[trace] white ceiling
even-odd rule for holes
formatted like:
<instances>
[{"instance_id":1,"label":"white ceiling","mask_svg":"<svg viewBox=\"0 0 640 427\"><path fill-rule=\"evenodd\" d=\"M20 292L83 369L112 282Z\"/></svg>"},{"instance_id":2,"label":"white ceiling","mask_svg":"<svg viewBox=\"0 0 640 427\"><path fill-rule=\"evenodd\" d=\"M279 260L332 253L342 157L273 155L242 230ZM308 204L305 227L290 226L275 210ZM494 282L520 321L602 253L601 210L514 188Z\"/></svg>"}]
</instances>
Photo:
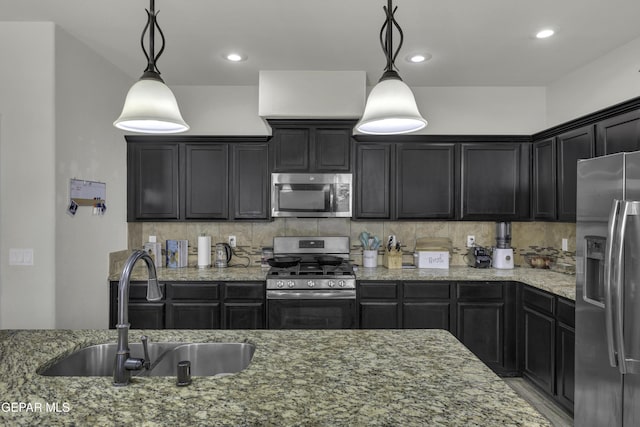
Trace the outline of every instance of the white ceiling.
<instances>
[{"instance_id":1,"label":"white ceiling","mask_svg":"<svg viewBox=\"0 0 640 427\"><path fill-rule=\"evenodd\" d=\"M396 64L404 80L411 86L543 86L618 47L640 36L640 0L395 0L394 5L399 7L396 17L405 34L405 43ZM157 0L158 21L167 39L166 50L157 64L168 85L257 85L259 70L366 70L369 85L375 83L382 73L385 63L378 39L379 30L384 21L383 0ZM141 75L146 65L139 43L141 31L146 21L147 0L0 0L0 21L52 21L83 42L135 79ZM434 58L423 64L409 64L403 59L411 52L429 52ZM230 64L221 55L235 48L248 55L248 61ZM537 40L533 34L544 26L556 29L556 35L550 39Z\"/></svg>"}]
</instances>

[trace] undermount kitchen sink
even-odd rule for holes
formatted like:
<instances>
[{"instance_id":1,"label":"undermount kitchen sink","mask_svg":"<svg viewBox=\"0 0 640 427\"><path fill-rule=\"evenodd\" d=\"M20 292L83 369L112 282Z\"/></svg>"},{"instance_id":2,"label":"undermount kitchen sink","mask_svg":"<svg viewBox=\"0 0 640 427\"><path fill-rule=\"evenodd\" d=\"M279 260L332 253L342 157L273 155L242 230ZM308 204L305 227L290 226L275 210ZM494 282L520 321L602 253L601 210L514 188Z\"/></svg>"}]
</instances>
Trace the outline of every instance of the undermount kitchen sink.
<instances>
[{"instance_id":1,"label":"undermount kitchen sink","mask_svg":"<svg viewBox=\"0 0 640 427\"><path fill-rule=\"evenodd\" d=\"M178 362L187 360L191 362L191 376L209 376L233 374L244 370L251 362L255 349L255 345L248 343L201 343L149 342L148 346L149 358L151 362L150 370L131 371L133 376L176 376ZM37 370L39 374L45 376L112 376L114 371L114 365L117 347L117 343L110 343L90 346L74 352L52 364L48 364ZM130 343L130 358L145 358L142 343Z\"/></svg>"}]
</instances>

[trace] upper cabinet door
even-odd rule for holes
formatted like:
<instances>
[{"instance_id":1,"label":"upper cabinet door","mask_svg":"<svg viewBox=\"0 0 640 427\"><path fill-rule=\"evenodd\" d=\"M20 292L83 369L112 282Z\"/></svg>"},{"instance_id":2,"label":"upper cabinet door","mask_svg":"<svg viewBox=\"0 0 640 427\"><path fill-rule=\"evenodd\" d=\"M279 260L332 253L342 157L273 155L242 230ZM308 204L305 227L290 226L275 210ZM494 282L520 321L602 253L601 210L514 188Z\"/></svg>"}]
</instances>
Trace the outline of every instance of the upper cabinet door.
<instances>
[{"instance_id":1,"label":"upper cabinet door","mask_svg":"<svg viewBox=\"0 0 640 427\"><path fill-rule=\"evenodd\" d=\"M185 198L185 219L226 219L228 215L228 144L186 144L185 148L186 166L185 173L186 177Z\"/></svg>"},{"instance_id":2,"label":"upper cabinet door","mask_svg":"<svg viewBox=\"0 0 640 427\"><path fill-rule=\"evenodd\" d=\"M356 121L346 120L268 120L273 132L273 137L270 143L273 160L273 172L288 172L297 173L312 172L316 173L335 172L345 173L351 170L351 156L353 127Z\"/></svg>"},{"instance_id":3,"label":"upper cabinet door","mask_svg":"<svg viewBox=\"0 0 640 427\"><path fill-rule=\"evenodd\" d=\"M529 214L528 170L530 144L488 143L464 143L461 148L461 219L468 220L502 220L528 218Z\"/></svg>"},{"instance_id":4,"label":"upper cabinet door","mask_svg":"<svg viewBox=\"0 0 640 427\"><path fill-rule=\"evenodd\" d=\"M348 172L350 169L350 161L351 141L352 127L347 128L316 128L314 134L315 154L315 158L313 162L314 167L317 172L326 172L337 171Z\"/></svg>"},{"instance_id":5,"label":"upper cabinet door","mask_svg":"<svg viewBox=\"0 0 640 427\"><path fill-rule=\"evenodd\" d=\"M310 134L310 130L301 128L274 128L272 140L274 163L273 172L304 172L309 170Z\"/></svg>"},{"instance_id":6,"label":"upper cabinet door","mask_svg":"<svg viewBox=\"0 0 640 427\"><path fill-rule=\"evenodd\" d=\"M533 211L534 219L539 219L554 220L556 217L556 147L554 138L550 138L545 140L533 143Z\"/></svg>"},{"instance_id":7,"label":"upper cabinet door","mask_svg":"<svg viewBox=\"0 0 640 427\"><path fill-rule=\"evenodd\" d=\"M640 150L640 110L636 110L631 112L610 118L597 123L596 128L597 133L596 156L599 156L621 152L628 152Z\"/></svg>"},{"instance_id":8,"label":"upper cabinet door","mask_svg":"<svg viewBox=\"0 0 640 427\"><path fill-rule=\"evenodd\" d=\"M582 128L559 135L556 139L557 151L557 219L561 221L576 221L577 172L577 161L581 159L586 159L594 156L595 146L593 124Z\"/></svg>"},{"instance_id":9,"label":"upper cabinet door","mask_svg":"<svg viewBox=\"0 0 640 427\"><path fill-rule=\"evenodd\" d=\"M234 145L232 158L233 178L232 190L233 198L233 219L269 219L269 195L270 177L268 167L268 144L246 144L244 145Z\"/></svg>"},{"instance_id":10,"label":"upper cabinet door","mask_svg":"<svg viewBox=\"0 0 640 427\"><path fill-rule=\"evenodd\" d=\"M365 144L359 143L356 147L355 217L363 219L368 218L389 219L391 214L390 209L391 191L390 178L391 157L392 153L391 146L387 143L381 143Z\"/></svg>"},{"instance_id":11,"label":"upper cabinet door","mask_svg":"<svg viewBox=\"0 0 640 427\"><path fill-rule=\"evenodd\" d=\"M159 143L148 142L137 144L129 144L127 151L127 162L128 168L127 179L128 221L145 220L172 220L179 219L179 159L179 145L174 143Z\"/></svg>"},{"instance_id":12,"label":"upper cabinet door","mask_svg":"<svg viewBox=\"0 0 640 427\"><path fill-rule=\"evenodd\" d=\"M398 143L396 147L396 163L395 167L396 183L395 187L396 217L400 219L455 219L455 144L412 144Z\"/></svg>"}]
</instances>

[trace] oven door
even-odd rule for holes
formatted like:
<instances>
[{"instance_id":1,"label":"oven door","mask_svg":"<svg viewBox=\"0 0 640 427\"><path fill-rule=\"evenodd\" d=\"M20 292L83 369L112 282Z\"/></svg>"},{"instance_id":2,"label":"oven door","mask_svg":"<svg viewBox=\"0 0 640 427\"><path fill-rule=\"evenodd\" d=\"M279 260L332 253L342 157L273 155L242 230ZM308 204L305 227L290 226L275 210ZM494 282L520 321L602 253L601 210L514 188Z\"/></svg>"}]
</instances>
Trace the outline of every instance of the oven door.
<instances>
[{"instance_id":1,"label":"oven door","mask_svg":"<svg viewBox=\"0 0 640 427\"><path fill-rule=\"evenodd\" d=\"M356 305L355 290L339 290L335 291L327 290L280 291L276 290L267 290L267 328L273 329L356 329Z\"/></svg>"}]
</instances>

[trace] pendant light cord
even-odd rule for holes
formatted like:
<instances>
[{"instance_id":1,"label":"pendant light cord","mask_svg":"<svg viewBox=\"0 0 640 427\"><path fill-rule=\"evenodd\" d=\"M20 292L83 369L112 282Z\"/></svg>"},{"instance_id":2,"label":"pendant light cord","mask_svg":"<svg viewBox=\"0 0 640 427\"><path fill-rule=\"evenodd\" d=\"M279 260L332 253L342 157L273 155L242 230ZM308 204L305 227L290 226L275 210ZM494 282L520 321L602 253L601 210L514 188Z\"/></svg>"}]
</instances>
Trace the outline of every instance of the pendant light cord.
<instances>
[{"instance_id":1,"label":"pendant light cord","mask_svg":"<svg viewBox=\"0 0 640 427\"><path fill-rule=\"evenodd\" d=\"M160 72L156 64L157 60L163 53L165 46L165 38L163 33L157 22L157 14L160 13L155 11L155 0L150 0L150 9L145 9L147 14L148 19L141 36L141 46L144 54L147 60L147 66L142 77L156 78L162 80L160 77ZM155 29L157 29L161 38L161 47L157 55L155 53ZM145 36L148 31L149 33L149 52L145 47Z\"/></svg>"},{"instance_id":2,"label":"pendant light cord","mask_svg":"<svg viewBox=\"0 0 640 427\"><path fill-rule=\"evenodd\" d=\"M392 5L392 0L388 0L388 5L382 7L386 15L386 19L381 29L379 34L381 46L386 58L387 62L385 69L380 81L390 78L401 79L396 70L395 61L403 44L404 36L401 28L393 16L397 10L397 5L394 9ZM393 49L393 26L399 31L400 40L395 52Z\"/></svg>"}]
</instances>

